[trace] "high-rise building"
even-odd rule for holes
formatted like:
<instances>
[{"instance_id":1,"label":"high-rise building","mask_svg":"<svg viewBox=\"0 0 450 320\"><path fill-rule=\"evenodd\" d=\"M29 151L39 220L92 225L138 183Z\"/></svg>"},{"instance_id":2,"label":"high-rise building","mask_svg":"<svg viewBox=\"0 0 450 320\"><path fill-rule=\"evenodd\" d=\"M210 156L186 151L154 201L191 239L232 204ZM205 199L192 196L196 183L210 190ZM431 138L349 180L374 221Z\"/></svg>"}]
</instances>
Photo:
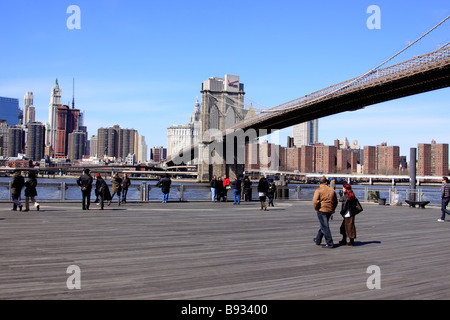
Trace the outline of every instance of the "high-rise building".
<instances>
[{"instance_id":1,"label":"high-rise building","mask_svg":"<svg viewBox=\"0 0 450 320\"><path fill-rule=\"evenodd\" d=\"M97 157L98 147L98 136L92 135L90 141L90 151L89 155L92 157Z\"/></svg>"},{"instance_id":2,"label":"high-rise building","mask_svg":"<svg viewBox=\"0 0 450 320\"><path fill-rule=\"evenodd\" d=\"M57 118L57 108L62 106L61 101L61 97L62 91L59 86L58 79L56 79L55 83L51 91L51 97L49 105L49 119L47 128L46 139L46 145L54 150L56 145Z\"/></svg>"},{"instance_id":3,"label":"high-rise building","mask_svg":"<svg viewBox=\"0 0 450 320\"><path fill-rule=\"evenodd\" d=\"M199 138L201 127L201 116L200 105L197 98L194 108L194 110L190 118L190 122L188 124L180 125L173 125L167 128L167 154L172 155L176 154L186 147L199 142L200 136Z\"/></svg>"},{"instance_id":4,"label":"high-rise building","mask_svg":"<svg viewBox=\"0 0 450 320\"><path fill-rule=\"evenodd\" d=\"M293 126L293 131L294 145L297 147L308 145L310 146L316 144L318 141L318 119L313 120L298 124Z\"/></svg>"},{"instance_id":5,"label":"high-rise building","mask_svg":"<svg viewBox=\"0 0 450 320\"><path fill-rule=\"evenodd\" d=\"M155 162L159 162L167 158L167 149L161 146L157 146L159 147L155 147L151 148L151 153L150 158Z\"/></svg>"},{"instance_id":6,"label":"high-rise building","mask_svg":"<svg viewBox=\"0 0 450 320\"><path fill-rule=\"evenodd\" d=\"M58 106L56 109L56 132L54 150L56 158L63 158L68 156L68 135L73 132L78 130L79 113L79 109L71 109L66 105L62 106Z\"/></svg>"},{"instance_id":7,"label":"high-rise building","mask_svg":"<svg viewBox=\"0 0 450 320\"><path fill-rule=\"evenodd\" d=\"M19 100L15 98L1 97L0 98L0 120L6 120L6 121L9 126L13 126L18 124L19 106Z\"/></svg>"},{"instance_id":8,"label":"high-rise building","mask_svg":"<svg viewBox=\"0 0 450 320\"><path fill-rule=\"evenodd\" d=\"M24 130L20 127L9 127L8 130L8 147L6 156L9 157L17 157L19 153L24 153L25 137Z\"/></svg>"},{"instance_id":9,"label":"high-rise building","mask_svg":"<svg viewBox=\"0 0 450 320\"><path fill-rule=\"evenodd\" d=\"M377 172L377 166L376 147L374 146L364 146L363 167L363 173L366 174L376 174Z\"/></svg>"},{"instance_id":10,"label":"high-rise building","mask_svg":"<svg viewBox=\"0 0 450 320\"><path fill-rule=\"evenodd\" d=\"M86 146L86 133L82 131L78 130L77 130L75 131L74 131L68 135L68 158L72 161L82 159L85 154Z\"/></svg>"},{"instance_id":11,"label":"high-rise building","mask_svg":"<svg viewBox=\"0 0 450 320\"><path fill-rule=\"evenodd\" d=\"M136 154L138 133L135 129L119 129L118 148L118 152L117 157L123 159L123 160L130 154Z\"/></svg>"},{"instance_id":12,"label":"high-rise building","mask_svg":"<svg viewBox=\"0 0 450 320\"><path fill-rule=\"evenodd\" d=\"M23 124L26 125L30 122L35 122L35 109L33 105L33 92L26 92L25 96L24 97L24 101L23 120Z\"/></svg>"},{"instance_id":13,"label":"high-rise building","mask_svg":"<svg viewBox=\"0 0 450 320\"><path fill-rule=\"evenodd\" d=\"M114 128L99 128L97 138L98 136L97 153L97 157L115 157L117 153L116 153L118 142L118 131Z\"/></svg>"},{"instance_id":14,"label":"high-rise building","mask_svg":"<svg viewBox=\"0 0 450 320\"><path fill-rule=\"evenodd\" d=\"M376 151L377 149L377 174L390 175L395 174L399 174L399 165L400 161L399 159L400 155L399 146L387 146L387 143L383 143L377 146Z\"/></svg>"},{"instance_id":15,"label":"high-rise building","mask_svg":"<svg viewBox=\"0 0 450 320\"><path fill-rule=\"evenodd\" d=\"M26 155L28 159L35 161L40 161L44 157L45 137L45 128L43 124L39 122L28 122L28 128L26 148Z\"/></svg>"},{"instance_id":16,"label":"high-rise building","mask_svg":"<svg viewBox=\"0 0 450 320\"><path fill-rule=\"evenodd\" d=\"M449 153L448 144L437 144L434 140L429 144L418 144L417 174L423 176L431 175L440 176L447 176L449 169L449 159L448 161Z\"/></svg>"},{"instance_id":17,"label":"high-rise building","mask_svg":"<svg viewBox=\"0 0 450 320\"><path fill-rule=\"evenodd\" d=\"M138 139L138 147L136 161L139 163L146 163L148 159L148 148L144 136L139 136Z\"/></svg>"}]
</instances>

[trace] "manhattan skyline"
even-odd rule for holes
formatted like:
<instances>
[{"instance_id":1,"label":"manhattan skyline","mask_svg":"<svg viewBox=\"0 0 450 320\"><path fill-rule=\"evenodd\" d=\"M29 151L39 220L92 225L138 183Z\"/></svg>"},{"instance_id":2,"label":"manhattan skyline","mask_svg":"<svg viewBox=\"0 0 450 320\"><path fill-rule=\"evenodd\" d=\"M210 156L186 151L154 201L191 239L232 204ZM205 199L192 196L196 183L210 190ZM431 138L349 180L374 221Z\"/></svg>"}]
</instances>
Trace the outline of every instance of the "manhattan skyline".
<instances>
[{"instance_id":1,"label":"manhattan skyline","mask_svg":"<svg viewBox=\"0 0 450 320\"><path fill-rule=\"evenodd\" d=\"M450 7L446 1L435 0L407 5L398 1L362 1L299 3L292 1L231 1L224 4L202 1L175 1L168 3L149 1L95 1L60 2L27 0L20 3L3 2L0 6L0 27L6 48L0 59L0 96L18 98L23 110L23 98L27 91L33 91L37 122L47 123L51 89L57 77L62 91L61 104L72 104L72 82L75 77L75 106L83 113L89 136L96 135L98 128L118 124L124 128L136 129L149 146L167 146L167 128L173 124L180 125L188 122L203 82L210 77L222 77L226 74L237 74L245 85L245 104L259 108L275 106L367 72L405 47L450 14ZM357 140L360 146L384 143L400 146L400 153L409 157L409 149L420 143L450 143L450 132L448 122L450 89L446 88L366 107L362 110L326 117L319 120L319 141L330 146L335 139ZM450 20L392 61L389 65L435 50L450 40ZM72 3L80 7L80 29L69 29L67 24L71 14L66 11ZM372 15L366 11L372 4L380 8L380 29L370 29L367 24ZM285 136L292 136L292 127L280 132L280 144L285 145Z\"/></svg>"}]
</instances>

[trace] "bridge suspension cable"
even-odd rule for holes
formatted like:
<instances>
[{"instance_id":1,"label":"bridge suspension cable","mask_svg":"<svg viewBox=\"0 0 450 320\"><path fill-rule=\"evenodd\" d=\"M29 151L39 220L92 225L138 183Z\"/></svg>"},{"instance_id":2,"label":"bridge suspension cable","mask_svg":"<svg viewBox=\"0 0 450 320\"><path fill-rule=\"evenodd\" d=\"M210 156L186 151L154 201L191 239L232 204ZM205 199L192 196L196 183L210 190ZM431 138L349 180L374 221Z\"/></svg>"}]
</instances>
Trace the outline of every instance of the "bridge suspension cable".
<instances>
[{"instance_id":1,"label":"bridge suspension cable","mask_svg":"<svg viewBox=\"0 0 450 320\"><path fill-rule=\"evenodd\" d=\"M317 96L311 100L306 100L305 102L311 103L319 99L323 99L325 97L333 94L349 86L367 76L373 73L381 67L402 53L425 37L437 28L450 19L450 15L449 15L435 26L420 37L411 43L388 59L369 71L355 78L349 82L343 83L343 86L336 89ZM260 113L273 113L286 112L290 110L294 109L298 107L298 105L291 106L289 107L285 107L286 103L281 105L277 106L268 110L262 111ZM446 43L442 48L450 44Z\"/></svg>"}]
</instances>

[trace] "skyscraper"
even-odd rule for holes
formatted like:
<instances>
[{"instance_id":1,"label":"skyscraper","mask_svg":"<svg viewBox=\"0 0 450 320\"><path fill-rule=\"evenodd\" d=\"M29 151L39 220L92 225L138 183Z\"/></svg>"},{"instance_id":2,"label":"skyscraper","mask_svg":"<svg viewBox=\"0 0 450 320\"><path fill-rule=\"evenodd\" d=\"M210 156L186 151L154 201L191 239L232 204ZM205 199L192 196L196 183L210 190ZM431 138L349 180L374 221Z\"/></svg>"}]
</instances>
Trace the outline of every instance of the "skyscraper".
<instances>
[{"instance_id":1,"label":"skyscraper","mask_svg":"<svg viewBox=\"0 0 450 320\"><path fill-rule=\"evenodd\" d=\"M449 154L448 144L437 144L434 139L430 144L418 144L417 174L418 175L426 176L427 175L444 176L448 176Z\"/></svg>"},{"instance_id":2,"label":"skyscraper","mask_svg":"<svg viewBox=\"0 0 450 320\"><path fill-rule=\"evenodd\" d=\"M294 145L297 147L305 146L309 146L313 145L318 142L318 119L313 120L298 124L293 126L293 131Z\"/></svg>"},{"instance_id":3,"label":"skyscraper","mask_svg":"<svg viewBox=\"0 0 450 320\"><path fill-rule=\"evenodd\" d=\"M8 130L8 139L7 152L6 156L9 157L17 157L19 153L24 153L25 135L23 129L20 127L9 127Z\"/></svg>"},{"instance_id":4,"label":"skyscraper","mask_svg":"<svg viewBox=\"0 0 450 320\"><path fill-rule=\"evenodd\" d=\"M56 158L62 158L68 156L68 138L69 134L73 132L78 130L79 110L74 108L70 109L68 106L64 105L65 106L58 106L56 109L56 132L54 150Z\"/></svg>"},{"instance_id":5,"label":"skyscraper","mask_svg":"<svg viewBox=\"0 0 450 320\"><path fill-rule=\"evenodd\" d=\"M10 126L17 125L18 123L19 105L19 100L15 98L1 97L0 98L0 109L1 111L0 116L0 120L6 120L7 124Z\"/></svg>"},{"instance_id":6,"label":"skyscraper","mask_svg":"<svg viewBox=\"0 0 450 320\"><path fill-rule=\"evenodd\" d=\"M24 101L23 120L23 124L26 125L30 122L35 122L35 109L33 105L33 92L26 92L25 96L24 97Z\"/></svg>"},{"instance_id":7,"label":"skyscraper","mask_svg":"<svg viewBox=\"0 0 450 320\"><path fill-rule=\"evenodd\" d=\"M86 133L82 131L78 130L77 130L75 131L74 131L68 135L68 158L72 161L82 159L85 154L86 146Z\"/></svg>"},{"instance_id":8,"label":"skyscraper","mask_svg":"<svg viewBox=\"0 0 450 320\"><path fill-rule=\"evenodd\" d=\"M28 159L35 161L40 161L44 157L45 137L45 128L43 124L39 122L28 122L28 129L26 149L26 155Z\"/></svg>"},{"instance_id":9,"label":"skyscraper","mask_svg":"<svg viewBox=\"0 0 450 320\"><path fill-rule=\"evenodd\" d=\"M57 107L61 107L61 97L62 91L59 86L57 78L51 92L51 97L49 105L49 119L47 128L46 141L46 145L50 147L54 150L55 149L56 141L57 119Z\"/></svg>"}]
</instances>

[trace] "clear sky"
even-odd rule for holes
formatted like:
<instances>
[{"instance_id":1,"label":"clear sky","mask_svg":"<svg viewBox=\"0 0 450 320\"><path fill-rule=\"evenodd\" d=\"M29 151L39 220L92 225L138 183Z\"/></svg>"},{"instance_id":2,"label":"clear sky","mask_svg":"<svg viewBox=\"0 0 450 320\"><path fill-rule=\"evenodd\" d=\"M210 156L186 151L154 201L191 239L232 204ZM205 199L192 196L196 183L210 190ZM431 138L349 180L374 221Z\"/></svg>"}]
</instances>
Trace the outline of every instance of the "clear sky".
<instances>
[{"instance_id":1,"label":"clear sky","mask_svg":"<svg viewBox=\"0 0 450 320\"><path fill-rule=\"evenodd\" d=\"M188 123L203 81L211 77L222 77L226 74L238 75L245 86L246 97L263 105L272 107L367 72L415 40L450 14L450 2L446 0L413 1L399 0L318 0L314 1L280 0L275 1L259 0L162 0L88 0L22 0L18 1L0 0L0 96L18 98L23 109L23 97L28 90L33 92L37 121L47 122L51 89L57 77L62 91L62 103L69 103L72 99L72 79L75 78L75 106L84 112L89 135L96 135L98 128L118 124L123 128L134 128L145 137L149 147L166 145L167 126ZM319 120L319 141L331 146L336 139L358 140L359 146L376 145L382 142L400 146L400 154L409 156L409 148L435 140L439 143L450 143L450 88L431 92L370 106L362 110L327 117ZM398 62L435 50L450 40L450 20L393 61ZM367 24L375 12L366 13L371 4L380 8L379 29L369 29ZM292 128L286 128L280 133L280 144L286 146L286 135L292 135ZM77 5L81 14L66 11L70 5ZM80 29L68 29L68 25L80 22Z\"/></svg>"}]
</instances>

